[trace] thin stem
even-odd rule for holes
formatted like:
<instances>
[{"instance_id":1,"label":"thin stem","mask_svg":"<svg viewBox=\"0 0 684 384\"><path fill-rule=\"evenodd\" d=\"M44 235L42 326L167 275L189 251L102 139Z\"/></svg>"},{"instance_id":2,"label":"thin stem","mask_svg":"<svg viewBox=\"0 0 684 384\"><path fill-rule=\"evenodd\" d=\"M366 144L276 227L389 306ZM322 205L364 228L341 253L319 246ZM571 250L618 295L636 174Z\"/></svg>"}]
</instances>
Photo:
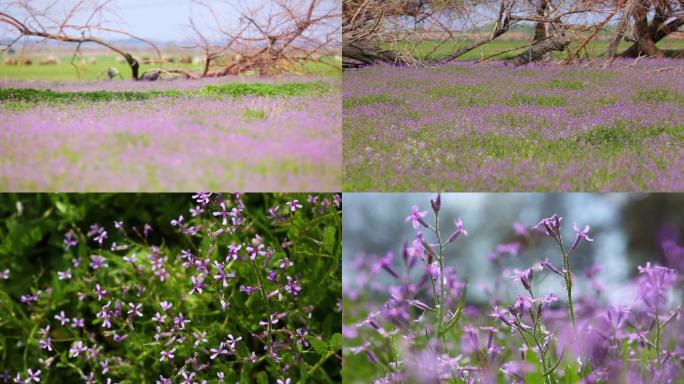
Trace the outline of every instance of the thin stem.
<instances>
[{"instance_id":1,"label":"thin stem","mask_svg":"<svg viewBox=\"0 0 684 384\"><path fill-rule=\"evenodd\" d=\"M658 312L658 303L656 298L655 309L655 316L656 328L655 343L656 357L656 361L659 362L660 361L659 357L660 347L660 339L661 327Z\"/></svg>"},{"instance_id":2,"label":"thin stem","mask_svg":"<svg viewBox=\"0 0 684 384\"><path fill-rule=\"evenodd\" d=\"M440 281L440 297L438 311L438 334L441 334L443 324L444 314L445 289L444 284L444 245L442 241L439 226L439 211L435 211L435 231L436 237L439 247L439 255L438 259L440 271L439 277Z\"/></svg>"},{"instance_id":3,"label":"thin stem","mask_svg":"<svg viewBox=\"0 0 684 384\"><path fill-rule=\"evenodd\" d=\"M575 326L575 318L573 302L572 297L572 280L569 262L569 259L566 253L561 249L563 254L564 271L564 275L567 292L570 316L573 327Z\"/></svg>"},{"instance_id":4,"label":"thin stem","mask_svg":"<svg viewBox=\"0 0 684 384\"><path fill-rule=\"evenodd\" d=\"M268 314L267 323L267 350L270 355L271 351L271 319L272 313L269 300L266 294L261 275L260 274L256 266L254 261L252 259L251 263L250 263L257 277L257 281L259 286L259 289L265 302L267 308Z\"/></svg>"},{"instance_id":5,"label":"thin stem","mask_svg":"<svg viewBox=\"0 0 684 384\"><path fill-rule=\"evenodd\" d=\"M307 379L319 369L328 359L334 355L335 355L335 351L329 351L319 359L319 361L308 371L304 374L298 383L303 383L307 382Z\"/></svg>"},{"instance_id":6,"label":"thin stem","mask_svg":"<svg viewBox=\"0 0 684 384\"><path fill-rule=\"evenodd\" d=\"M568 303L571 321L574 329L576 323L575 320L574 309L572 297L572 278L569 261L569 256L565 251L563 245L562 238L559 230L557 242L559 246L562 253L564 269L564 276L568 299Z\"/></svg>"}]
</instances>

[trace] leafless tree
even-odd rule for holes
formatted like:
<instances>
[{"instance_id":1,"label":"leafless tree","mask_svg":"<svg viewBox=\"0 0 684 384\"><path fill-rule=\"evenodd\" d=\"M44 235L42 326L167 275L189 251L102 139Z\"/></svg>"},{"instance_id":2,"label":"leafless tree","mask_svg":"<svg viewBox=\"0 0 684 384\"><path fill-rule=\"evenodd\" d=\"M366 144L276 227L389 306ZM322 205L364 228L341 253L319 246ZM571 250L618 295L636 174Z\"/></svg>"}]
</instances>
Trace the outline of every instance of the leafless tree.
<instances>
[{"instance_id":1,"label":"leafless tree","mask_svg":"<svg viewBox=\"0 0 684 384\"><path fill-rule=\"evenodd\" d=\"M521 65L534 61L548 59L553 51L568 51L566 63L579 59L586 53L588 44L602 35L613 34L605 57L666 56L684 57L684 52L664 52L657 47L656 43L684 26L684 0L433 0L343 0L343 66L348 67L362 66L380 62L425 65L453 60L476 48L488 43L510 31L515 23L534 24L534 33L529 44L503 50L482 59L484 60L514 51L523 51L506 61L512 65ZM440 58L431 58L429 54L418 58L414 48L427 39L434 45L433 52L459 39L465 43ZM463 34L453 25L474 26L478 23L494 25L492 33L477 39L462 39ZM617 49L622 39L633 42L631 47L618 54ZM425 23L420 29L410 30L407 19ZM458 23L450 22L454 17Z\"/></svg>"},{"instance_id":2,"label":"leafless tree","mask_svg":"<svg viewBox=\"0 0 684 384\"><path fill-rule=\"evenodd\" d=\"M0 47L2 51L9 49L21 39L34 38L76 44L76 55L82 44L91 43L102 46L124 57L130 68L134 79L139 79L139 68L140 64L136 58L124 48L112 43L101 35L120 35L141 41L147 44L160 55L158 48L151 42L121 30L109 26L117 17L112 7L113 0L59 0L45 1L23 0L0 1L0 24L5 25L7 31L13 36L9 42Z\"/></svg>"},{"instance_id":3,"label":"leafless tree","mask_svg":"<svg viewBox=\"0 0 684 384\"><path fill-rule=\"evenodd\" d=\"M204 9L209 16L203 26L210 26L211 33L198 26L199 22L191 17L190 26L194 42L189 48L200 49L204 55L204 64L200 76L219 76L254 71L264 75L279 71L286 67L306 61L318 61L322 55L334 52L340 44L340 9L337 0L275 0L267 2L239 1L219 1L193 0L194 4ZM226 14L239 15L236 21Z\"/></svg>"}]
</instances>

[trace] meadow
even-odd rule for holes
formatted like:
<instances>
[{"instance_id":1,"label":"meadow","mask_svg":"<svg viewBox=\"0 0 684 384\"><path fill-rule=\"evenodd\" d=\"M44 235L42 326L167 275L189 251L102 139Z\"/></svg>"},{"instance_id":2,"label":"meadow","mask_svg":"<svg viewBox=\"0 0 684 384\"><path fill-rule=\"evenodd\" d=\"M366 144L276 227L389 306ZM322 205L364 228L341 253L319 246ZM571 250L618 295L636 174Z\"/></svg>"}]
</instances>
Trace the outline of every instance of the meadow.
<instances>
[{"instance_id":1,"label":"meadow","mask_svg":"<svg viewBox=\"0 0 684 384\"><path fill-rule=\"evenodd\" d=\"M63 383L259 383L332 383L340 381L341 212L339 195L190 193L186 194L0 194L0 381Z\"/></svg>"},{"instance_id":2,"label":"meadow","mask_svg":"<svg viewBox=\"0 0 684 384\"><path fill-rule=\"evenodd\" d=\"M684 65L681 61L666 59L643 60L618 60L608 69L588 65L507 67L503 62L480 63L462 62L424 68L377 66L345 72L343 96L343 190L414 191L675 191L684 189L684 153L680 150L684 144Z\"/></svg>"},{"instance_id":3,"label":"meadow","mask_svg":"<svg viewBox=\"0 0 684 384\"><path fill-rule=\"evenodd\" d=\"M0 191L190 191L201 187L207 190L291 191L312 190L339 190L341 173L341 137L340 80L337 76L291 75L264 78L248 76L193 80L161 80L157 82L137 82L130 80L73 81L74 71L61 73L59 69L30 69L40 67L21 67L21 77L41 78L45 80L0 79Z\"/></svg>"},{"instance_id":4,"label":"meadow","mask_svg":"<svg viewBox=\"0 0 684 384\"><path fill-rule=\"evenodd\" d=\"M472 42L466 39L457 39L444 42L433 40L414 42L404 40L396 44L388 44L387 48L409 50L415 57L437 59L447 56L452 52ZM497 39L483 45L461 56L458 60L479 60L485 58L493 58L499 60L511 58L523 52L530 44L529 40L505 39ZM604 56L609 43L606 39L590 41L580 53L581 57L597 57ZM684 49L684 39L674 39L670 38L661 40L657 45L660 49L668 50ZM574 41L564 52L553 52L552 57L558 60L567 58L569 52L575 52L581 44ZM618 48L618 52L630 47L633 43L622 40Z\"/></svg>"},{"instance_id":5,"label":"meadow","mask_svg":"<svg viewBox=\"0 0 684 384\"><path fill-rule=\"evenodd\" d=\"M30 66L24 65L12 65L0 64L0 80L7 80L18 79L23 80L70 81L91 81L102 80L106 78L104 72L110 67L117 69L125 79L130 78L130 67L125 63L121 63L121 56L99 55L83 55L83 63L77 57L72 65L72 56L57 56L60 64L52 65L41 65L37 64L39 56L33 58L34 63ZM332 56L322 56L320 62L296 62L285 68L288 72L316 76L338 76L340 72L338 60ZM202 64L177 63L141 63L140 68L141 73L156 68L168 69L179 68L199 72L202 68ZM146 54L149 58L154 58L154 55ZM94 63L89 62L94 59Z\"/></svg>"}]
</instances>

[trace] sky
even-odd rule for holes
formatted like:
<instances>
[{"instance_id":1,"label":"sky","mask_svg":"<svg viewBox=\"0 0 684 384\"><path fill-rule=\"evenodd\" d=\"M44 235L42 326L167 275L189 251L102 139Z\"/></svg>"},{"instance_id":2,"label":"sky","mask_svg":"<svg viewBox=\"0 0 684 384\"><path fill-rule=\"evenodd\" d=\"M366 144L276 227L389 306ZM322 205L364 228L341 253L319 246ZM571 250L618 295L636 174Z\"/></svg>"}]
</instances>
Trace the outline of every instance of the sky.
<instances>
[{"instance_id":1,"label":"sky","mask_svg":"<svg viewBox=\"0 0 684 384\"><path fill-rule=\"evenodd\" d=\"M189 25L189 18L193 18L197 26L204 32L210 32L214 24L213 19L206 8L190 0L113 0L107 9L113 11L115 15L107 13L106 19L110 28L121 29L135 36L160 42L179 42L188 41L192 35ZM225 29L231 29L239 23L241 13L246 7L253 8L262 8L267 12L270 7L276 8L271 0L205 0L206 3L215 4L215 8ZM8 10L10 14L17 15L19 19L27 19L27 14L12 8L13 0L0 0L0 9ZM59 11L52 15L58 17L66 12L77 0L65 0L52 10ZM340 0L322 0L320 12L327 10L332 6L339 8ZM30 4L38 9L54 2L54 0L35 0ZM76 23L82 22L90 13L84 12L74 19ZM112 34L97 32L96 36L111 38ZM308 3L308 0L290 0L291 4ZM5 33L6 29L0 29L0 36ZM207 37L212 37L211 33L207 33Z\"/></svg>"},{"instance_id":2,"label":"sky","mask_svg":"<svg viewBox=\"0 0 684 384\"><path fill-rule=\"evenodd\" d=\"M118 0L117 13L121 18L127 22L130 33L147 39L176 41L185 39L187 35L186 25L193 9L198 9L197 5L193 6L191 0Z\"/></svg>"}]
</instances>

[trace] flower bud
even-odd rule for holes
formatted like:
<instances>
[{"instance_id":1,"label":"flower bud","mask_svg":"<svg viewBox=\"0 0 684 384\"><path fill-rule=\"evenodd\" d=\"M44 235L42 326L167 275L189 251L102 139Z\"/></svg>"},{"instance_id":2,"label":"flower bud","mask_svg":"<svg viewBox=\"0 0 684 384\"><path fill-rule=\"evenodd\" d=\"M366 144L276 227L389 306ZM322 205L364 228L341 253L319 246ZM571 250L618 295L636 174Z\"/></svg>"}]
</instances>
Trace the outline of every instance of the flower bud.
<instances>
[{"instance_id":1,"label":"flower bud","mask_svg":"<svg viewBox=\"0 0 684 384\"><path fill-rule=\"evenodd\" d=\"M430 200L432 208L435 213L439 212L439 211L441 207L441 194L438 193L436 199Z\"/></svg>"}]
</instances>

